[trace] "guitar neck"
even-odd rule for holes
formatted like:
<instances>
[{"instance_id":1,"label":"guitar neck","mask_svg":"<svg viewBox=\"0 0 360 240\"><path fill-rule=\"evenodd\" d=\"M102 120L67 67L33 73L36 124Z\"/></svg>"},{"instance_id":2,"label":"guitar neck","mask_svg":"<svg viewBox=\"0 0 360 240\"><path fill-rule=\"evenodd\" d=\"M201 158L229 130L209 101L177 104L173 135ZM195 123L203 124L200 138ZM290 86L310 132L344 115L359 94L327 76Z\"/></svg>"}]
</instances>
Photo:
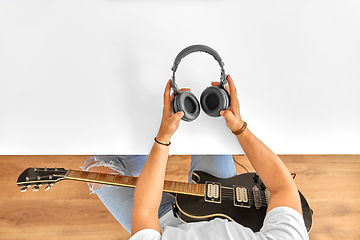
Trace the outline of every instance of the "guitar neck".
<instances>
[{"instance_id":1,"label":"guitar neck","mask_svg":"<svg viewBox=\"0 0 360 240\"><path fill-rule=\"evenodd\" d=\"M137 183L138 177L125 176L116 174L110 174L91 172L74 170L70 170L65 174L65 179L81 181L102 184L135 188ZM165 180L163 190L165 192L197 196L204 196L205 192L205 185L203 184L187 183L183 182L171 181Z\"/></svg>"}]
</instances>

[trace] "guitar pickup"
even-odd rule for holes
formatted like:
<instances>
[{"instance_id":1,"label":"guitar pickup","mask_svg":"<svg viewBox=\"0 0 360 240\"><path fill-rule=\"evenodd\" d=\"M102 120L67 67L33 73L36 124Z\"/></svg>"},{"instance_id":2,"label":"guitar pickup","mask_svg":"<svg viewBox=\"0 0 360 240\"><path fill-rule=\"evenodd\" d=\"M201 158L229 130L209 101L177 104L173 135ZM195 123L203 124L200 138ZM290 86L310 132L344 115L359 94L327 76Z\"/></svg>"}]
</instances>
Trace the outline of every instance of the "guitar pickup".
<instances>
[{"instance_id":1,"label":"guitar pickup","mask_svg":"<svg viewBox=\"0 0 360 240\"><path fill-rule=\"evenodd\" d=\"M205 201L208 202L217 203L221 203L221 184L219 183L206 181L205 184Z\"/></svg>"},{"instance_id":2,"label":"guitar pickup","mask_svg":"<svg viewBox=\"0 0 360 240\"><path fill-rule=\"evenodd\" d=\"M249 193L248 188L243 186L235 185L233 187L233 195L236 196L232 199L234 199L234 206L241 207L250 208Z\"/></svg>"}]
</instances>

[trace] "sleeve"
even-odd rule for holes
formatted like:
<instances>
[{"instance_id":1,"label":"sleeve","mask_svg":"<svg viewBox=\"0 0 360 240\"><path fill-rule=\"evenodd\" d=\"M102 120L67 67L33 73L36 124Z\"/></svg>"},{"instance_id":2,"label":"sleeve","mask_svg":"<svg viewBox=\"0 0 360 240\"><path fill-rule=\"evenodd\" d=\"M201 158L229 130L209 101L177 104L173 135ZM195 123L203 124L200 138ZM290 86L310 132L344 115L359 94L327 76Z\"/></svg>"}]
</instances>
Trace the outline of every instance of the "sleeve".
<instances>
[{"instance_id":1,"label":"sleeve","mask_svg":"<svg viewBox=\"0 0 360 240\"><path fill-rule=\"evenodd\" d=\"M153 229L143 229L134 234L129 240L160 240L161 238L161 234L157 231Z\"/></svg>"},{"instance_id":2,"label":"sleeve","mask_svg":"<svg viewBox=\"0 0 360 240\"><path fill-rule=\"evenodd\" d=\"M304 220L300 213L293 209L288 207L276 207L268 212L264 220L264 224L260 231L260 233L264 235L266 239L270 240L277 239L289 239L304 240L308 240L309 238L306 228Z\"/></svg>"}]
</instances>

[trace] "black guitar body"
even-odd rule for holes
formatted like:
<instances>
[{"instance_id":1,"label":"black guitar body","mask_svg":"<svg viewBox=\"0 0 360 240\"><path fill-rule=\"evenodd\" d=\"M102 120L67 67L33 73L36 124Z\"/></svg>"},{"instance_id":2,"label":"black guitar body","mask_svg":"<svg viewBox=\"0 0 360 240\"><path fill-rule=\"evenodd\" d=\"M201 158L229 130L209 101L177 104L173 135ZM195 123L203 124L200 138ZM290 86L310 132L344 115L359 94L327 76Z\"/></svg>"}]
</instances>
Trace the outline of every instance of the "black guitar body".
<instances>
[{"instance_id":1,"label":"black guitar body","mask_svg":"<svg viewBox=\"0 0 360 240\"><path fill-rule=\"evenodd\" d=\"M251 229L255 232L259 231L263 225L263 221L265 217L267 209L267 203L266 188L256 173L248 173L240 174L231 178L225 179L221 179L201 171L194 171L192 178L194 182L204 184L207 182L215 182L221 184L220 202L205 200L205 197L177 194L175 198L175 203L173 206L174 215L185 222L189 222L208 221L218 217L234 221L242 225ZM308 232L310 231L312 223L312 211L303 195L299 192L301 199L304 219ZM246 204L240 204L235 200L237 200L234 186L239 186L247 189L248 197ZM254 198L254 191L252 190L255 185L258 189L256 198ZM261 199L261 205L259 205L259 199Z\"/></svg>"}]
</instances>

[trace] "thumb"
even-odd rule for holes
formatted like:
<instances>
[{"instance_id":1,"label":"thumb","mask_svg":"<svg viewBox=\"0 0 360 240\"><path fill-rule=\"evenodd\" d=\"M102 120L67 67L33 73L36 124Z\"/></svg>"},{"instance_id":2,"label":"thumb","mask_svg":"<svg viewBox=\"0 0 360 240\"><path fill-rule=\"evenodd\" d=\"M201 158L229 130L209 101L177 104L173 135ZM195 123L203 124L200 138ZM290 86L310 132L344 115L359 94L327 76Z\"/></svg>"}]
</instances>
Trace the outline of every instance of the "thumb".
<instances>
[{"instance_id":1,"label":"thumb","mask_svg":"<svg viewBox=\"0 0 360 240\"><path fill-rule=\"evenodd\" d=\"M184 115L184 112L182 111L178 111L180 112L175 113L172 117L174 121L175 122L179 121Z\"/></svg>"},{"instance_id":2,"label":"thumb","mask_svg":"<svg viewBox=\"0 0 360 240\"><path fill-rule=\"evenodd\" d=\"M233 119L235 117L231 111L227 110L222 110L221 112L220 110L220 115L224 117L226 121Z\"/></svg>"}]
</instances>

